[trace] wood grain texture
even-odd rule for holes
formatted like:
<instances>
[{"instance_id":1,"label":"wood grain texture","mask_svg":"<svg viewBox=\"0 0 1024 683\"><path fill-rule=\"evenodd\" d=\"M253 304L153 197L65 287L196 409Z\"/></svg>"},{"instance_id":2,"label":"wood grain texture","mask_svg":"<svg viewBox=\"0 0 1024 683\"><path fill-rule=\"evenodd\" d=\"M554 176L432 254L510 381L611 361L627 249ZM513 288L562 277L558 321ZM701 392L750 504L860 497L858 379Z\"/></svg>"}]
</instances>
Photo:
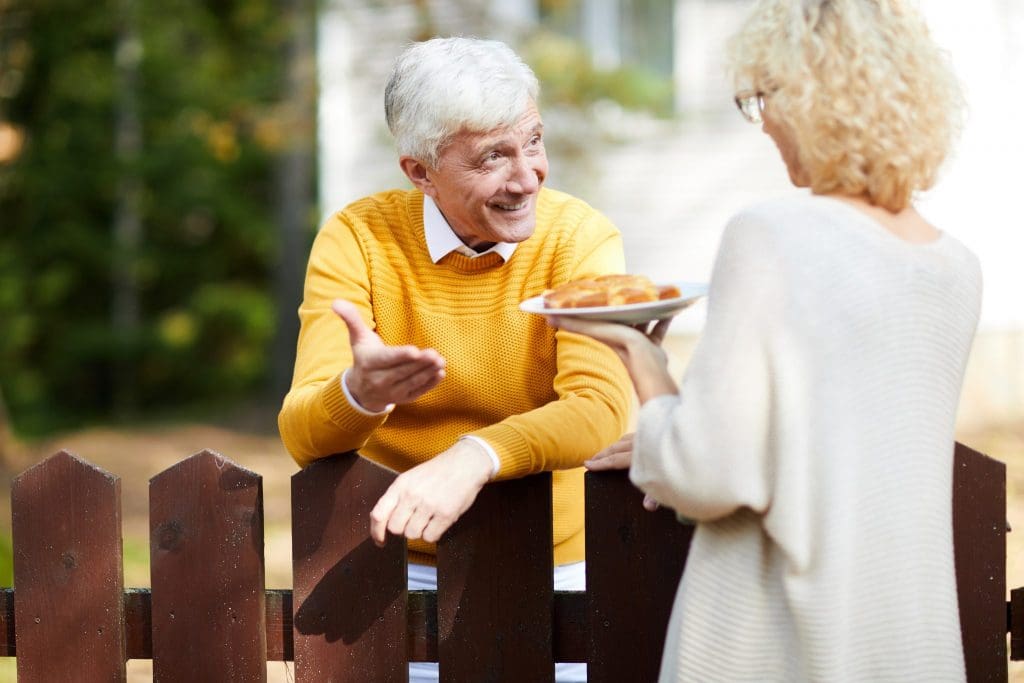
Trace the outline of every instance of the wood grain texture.
<instances>
[{"instance_id":1,"label":"wood grain texture","mask_svg":"<svg viewBox=\"0 0 1024 683\"><path fill-rule=\"evenodd\" d=\"M266 654L262 484L261 477L210 451L202 451L155 476L150 483L150 545L152 592L152 643L155 681L261 681L266 679Z\"/></svg>"},{"instance_id":2,"label":"wood grain texture","mask_svg":"<svg viewBox=\"0 0 1024 683\"><path fill-rule=\"evenodd\" d=\"M402 681L407 677L406 552L404 539L390 536L384 548L378 548L369 536L369 513L394 479L395 474L351 452L318 461L292 476L292 513L294 608L293 623L296 682L323 683L335 681Z\"/></svg>"},{"instance_id":3,"label":"wood grain texture","mask_svg":"<svg viewBox=\"0 0 1024 683\"><path fill-rule=\"evenodd\" d=\"M444 683L518 681L553 681L554 669L552 642L553 587L551 474L543 473L522 479L485 485L471 508L455 523L438 544L438 611L440 680Z\"/></svg>"}]
</instances>

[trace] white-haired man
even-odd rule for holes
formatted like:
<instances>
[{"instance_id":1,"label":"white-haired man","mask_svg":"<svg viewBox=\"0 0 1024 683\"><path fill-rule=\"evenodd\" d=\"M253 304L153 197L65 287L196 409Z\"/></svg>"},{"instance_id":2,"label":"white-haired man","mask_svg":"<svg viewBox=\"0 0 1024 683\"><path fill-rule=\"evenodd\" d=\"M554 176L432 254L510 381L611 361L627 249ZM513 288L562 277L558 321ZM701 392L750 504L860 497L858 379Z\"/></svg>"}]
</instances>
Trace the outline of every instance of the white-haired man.
<instances>
[{"instance_id":1,"label":"white-haired man","mask_svg":"<svg viewBox=\"0 0 1024 683\"><path fill-rule=\"evenodd\" d=\"M542 187L548 171L535 75L506 45L493 41L451 37L412 44L397 60L385 91L386 118L397 144L400 166L415 188L382 192L355 202L329 219L315 239L307 271L295 376L279 417L282 439L295 460L303 466L320 457L352 450L401 473L371 513L371 536L381 544L388 532L408 538L411 588L435 587L435 542L472 503L485 482L552 470L555 579L557 589L583 589L583 461L617 440L627 427L633 394L621 363L606 347L584 337L553 331L542 318L520 312L518 303L546 289L580 277L623 271L621 235L608 220L581 200ZM584 665L559 665L558 680L585 680ZM437 675L413 664L413 680Z\"/></svg>"}]
</instances>

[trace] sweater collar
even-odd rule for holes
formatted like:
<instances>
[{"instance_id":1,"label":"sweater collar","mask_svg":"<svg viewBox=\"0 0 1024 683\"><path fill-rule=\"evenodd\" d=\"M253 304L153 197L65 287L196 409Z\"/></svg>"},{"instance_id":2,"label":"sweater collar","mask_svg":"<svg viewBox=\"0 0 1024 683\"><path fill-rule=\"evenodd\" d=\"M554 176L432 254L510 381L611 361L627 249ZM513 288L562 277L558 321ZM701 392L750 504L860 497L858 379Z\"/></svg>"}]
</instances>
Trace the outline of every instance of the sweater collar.
<instances>
[{"instance_id":1,"label":"sweater collar","mask_svg":"<svg viewBox=\"0 0 1024 683\"><path fill-rule=\"evenodd\" d=\"M431 198L423 194L423 219L425 240L432 262L436 264L447 255L454 251L470 258L477 258L486 254L497 253L506 263L518 246L514 243L497 243L489 249L483 252L477 253L462 242L452 229L445 218Z\"/></svg>"}]
</instances>

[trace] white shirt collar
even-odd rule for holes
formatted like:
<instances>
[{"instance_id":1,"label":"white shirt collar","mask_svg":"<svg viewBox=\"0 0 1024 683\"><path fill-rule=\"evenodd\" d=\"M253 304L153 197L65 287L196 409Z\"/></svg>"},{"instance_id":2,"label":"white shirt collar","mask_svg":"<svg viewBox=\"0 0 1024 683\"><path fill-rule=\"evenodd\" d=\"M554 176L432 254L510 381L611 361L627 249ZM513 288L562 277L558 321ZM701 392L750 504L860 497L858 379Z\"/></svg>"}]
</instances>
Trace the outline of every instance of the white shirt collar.
<instances>
[{"instance_id":1,"label":"white shirt collar","mask_svg":"<svg viewBox=\"0 0 1024 683\"><path fill-rule=\"evenodd\" d=\"M477 253L462 242L452 229L443 215L430 197L424 194L423 201L423 213L424 233L427 246L432 261L436 263L454 250L466 256L474 258L493 252L497 253L506 263L516 249L517 243L497 243L489 249L481 253Z\"/></svg>"}]
</instances>

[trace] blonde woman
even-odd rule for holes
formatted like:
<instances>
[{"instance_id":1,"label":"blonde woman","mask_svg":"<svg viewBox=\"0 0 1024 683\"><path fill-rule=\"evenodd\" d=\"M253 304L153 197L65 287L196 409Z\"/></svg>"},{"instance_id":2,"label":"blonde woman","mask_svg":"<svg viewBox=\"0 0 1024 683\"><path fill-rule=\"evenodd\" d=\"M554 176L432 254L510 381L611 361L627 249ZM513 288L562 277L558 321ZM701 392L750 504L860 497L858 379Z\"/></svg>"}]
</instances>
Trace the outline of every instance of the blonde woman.
<instances>
[{"instance_id":1,"label":"blonde woman","mask_svg":"<svg viewBox=\"0 0 1024 683\"><path fill-rule=\"evenodd\" d=\"M965 678L955 585L951 503L954 421L964 370L979 315L981 278L978 261L961 243L924 219L913 207L914 192L930 187L957 131L962 102L954 78L917 12L900 0L762 1L730 44L741 112L775 141L794 185L810 188L810 195L759 203L737 214L725 229L712 276L706 328L680 386L669 377L660 344L668 324L662 321L647 335L628 326L553 318L551 324L596 338L615 350L626 365L642 403L636 434L592 458L591 470L630 467L630 477L648 496L698 524L669 627L661 672L661 681L959 681Z\"/></svg>"}]
</instances>

